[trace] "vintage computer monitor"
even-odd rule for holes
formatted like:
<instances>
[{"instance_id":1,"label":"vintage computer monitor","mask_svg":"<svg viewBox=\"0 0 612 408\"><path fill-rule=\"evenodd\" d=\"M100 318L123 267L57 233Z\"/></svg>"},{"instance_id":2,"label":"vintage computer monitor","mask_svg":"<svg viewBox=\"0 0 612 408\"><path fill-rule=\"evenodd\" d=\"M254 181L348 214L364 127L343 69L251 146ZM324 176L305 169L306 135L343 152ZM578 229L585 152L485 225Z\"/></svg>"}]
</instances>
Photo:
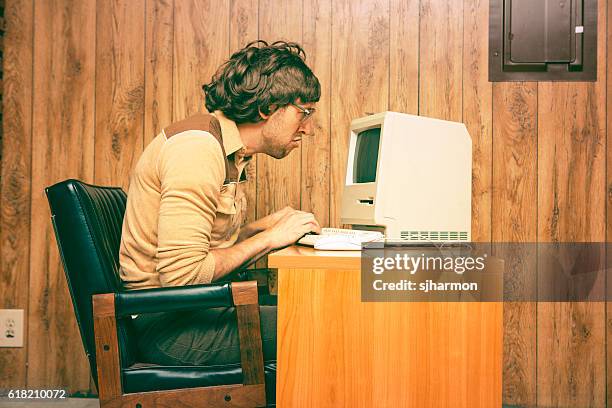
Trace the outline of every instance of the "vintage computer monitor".
<instances>
[{"instance_id":1,"label":"vintage computer monitor","mask_svg":"<svg viewBox=\"0 0 612 408\"><path fill-rule=\"evenodd\" d=\"M471 240L471 201L472 151L471 138L464 124L436 119L394 112L383 112L351 121L350 138L346 180L342 200L341 220L345 224L350 224L354 229L382 231L388 240L400 240L421 243L432 242L462 242Z\"/></svg>"}]
</instances>

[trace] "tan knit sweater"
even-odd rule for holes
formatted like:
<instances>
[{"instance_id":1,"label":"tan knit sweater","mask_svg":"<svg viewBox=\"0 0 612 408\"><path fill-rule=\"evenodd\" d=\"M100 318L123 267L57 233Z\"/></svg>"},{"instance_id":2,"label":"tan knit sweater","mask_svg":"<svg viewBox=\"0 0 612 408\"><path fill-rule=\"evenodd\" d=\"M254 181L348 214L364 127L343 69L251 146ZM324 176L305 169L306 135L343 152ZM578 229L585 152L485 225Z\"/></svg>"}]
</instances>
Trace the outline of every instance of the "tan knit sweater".
<instances>
[{"instance_id":1,"label":"tan knit sweater","mask_svg":"<svg viewBox=\"0 0 612 408\"><path fill-rule=\"evenodd\" d=\"M210 248L231 246L235 243L246 214L245 181L245 167L249 160L243 156L244 149L236 125L219 112L214 115L198 115L167 127L146 147L131 175L120 249L121 278L128 289L139 289L152 287L185 285L211 282L215 266L214 256L208 252Z\"/></svg>"}]
</instances>

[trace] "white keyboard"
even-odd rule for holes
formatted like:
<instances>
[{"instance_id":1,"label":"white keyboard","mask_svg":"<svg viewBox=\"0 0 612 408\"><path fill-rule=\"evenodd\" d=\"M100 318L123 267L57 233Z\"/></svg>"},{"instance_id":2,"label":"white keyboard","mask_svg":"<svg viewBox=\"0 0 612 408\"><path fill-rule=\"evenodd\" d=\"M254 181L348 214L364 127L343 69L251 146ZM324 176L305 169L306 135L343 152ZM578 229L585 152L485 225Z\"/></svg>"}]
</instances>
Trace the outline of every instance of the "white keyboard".
<instances>
[{"instance_id":1,"label":"white keyboard","mask_svg":"<svg viewBox=\"0 0 612 408\"><path fill-rule=\"evenodd\" d=\"M308 234L301 238L297 243L302 245L311 246L316 249L325 250L361 250L362 243L375 241L385 238L382 233L375 231L364 231L347 229L333 228L322 228L321 234Z\"/></svg>"}]
</instances>

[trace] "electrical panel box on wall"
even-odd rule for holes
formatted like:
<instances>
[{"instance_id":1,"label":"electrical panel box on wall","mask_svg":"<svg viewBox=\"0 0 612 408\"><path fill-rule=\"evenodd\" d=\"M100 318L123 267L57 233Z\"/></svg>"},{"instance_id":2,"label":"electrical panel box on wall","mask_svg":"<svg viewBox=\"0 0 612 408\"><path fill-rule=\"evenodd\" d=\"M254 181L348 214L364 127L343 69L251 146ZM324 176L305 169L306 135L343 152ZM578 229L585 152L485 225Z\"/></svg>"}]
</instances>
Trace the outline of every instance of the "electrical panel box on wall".
<instances>
[{"instance_id":1,"label":"electrical panel box on wall","mask_svg":"<svg viewBox=\"0 0 612 408\"><path fill-rule=\"evenodd\" d=\"M596 81L597 45L597 0L490 0L489 45L489 81Z\"/></svg>"}]
</instances>

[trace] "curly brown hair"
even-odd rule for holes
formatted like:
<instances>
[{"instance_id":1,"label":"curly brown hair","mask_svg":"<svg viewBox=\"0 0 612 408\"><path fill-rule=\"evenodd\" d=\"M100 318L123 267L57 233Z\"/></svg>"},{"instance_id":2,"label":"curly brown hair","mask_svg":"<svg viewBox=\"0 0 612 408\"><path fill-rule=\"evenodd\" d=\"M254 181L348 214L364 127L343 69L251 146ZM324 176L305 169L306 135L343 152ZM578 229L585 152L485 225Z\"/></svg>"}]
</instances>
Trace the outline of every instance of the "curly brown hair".
<instances>
[{"instance_id":1,"label":"curly brown hair","mask_svg":"<svg viewBox=\"0 0 612 408\"><path fill-rule=\"evenodd\" d=\"M238 123L255 123L261 121L260 111L267 115L280 107L299 101L303 103L316 102L320 99L320 82L304 61L305 54L301 46L297 43L278 41L271 44L259 40L250 43L245 47L232 55L230 59L220 66L210 83L202 86L205 93L205 105L209 112L220 110L230 119Z\"/></svg>"}]
</instances>

